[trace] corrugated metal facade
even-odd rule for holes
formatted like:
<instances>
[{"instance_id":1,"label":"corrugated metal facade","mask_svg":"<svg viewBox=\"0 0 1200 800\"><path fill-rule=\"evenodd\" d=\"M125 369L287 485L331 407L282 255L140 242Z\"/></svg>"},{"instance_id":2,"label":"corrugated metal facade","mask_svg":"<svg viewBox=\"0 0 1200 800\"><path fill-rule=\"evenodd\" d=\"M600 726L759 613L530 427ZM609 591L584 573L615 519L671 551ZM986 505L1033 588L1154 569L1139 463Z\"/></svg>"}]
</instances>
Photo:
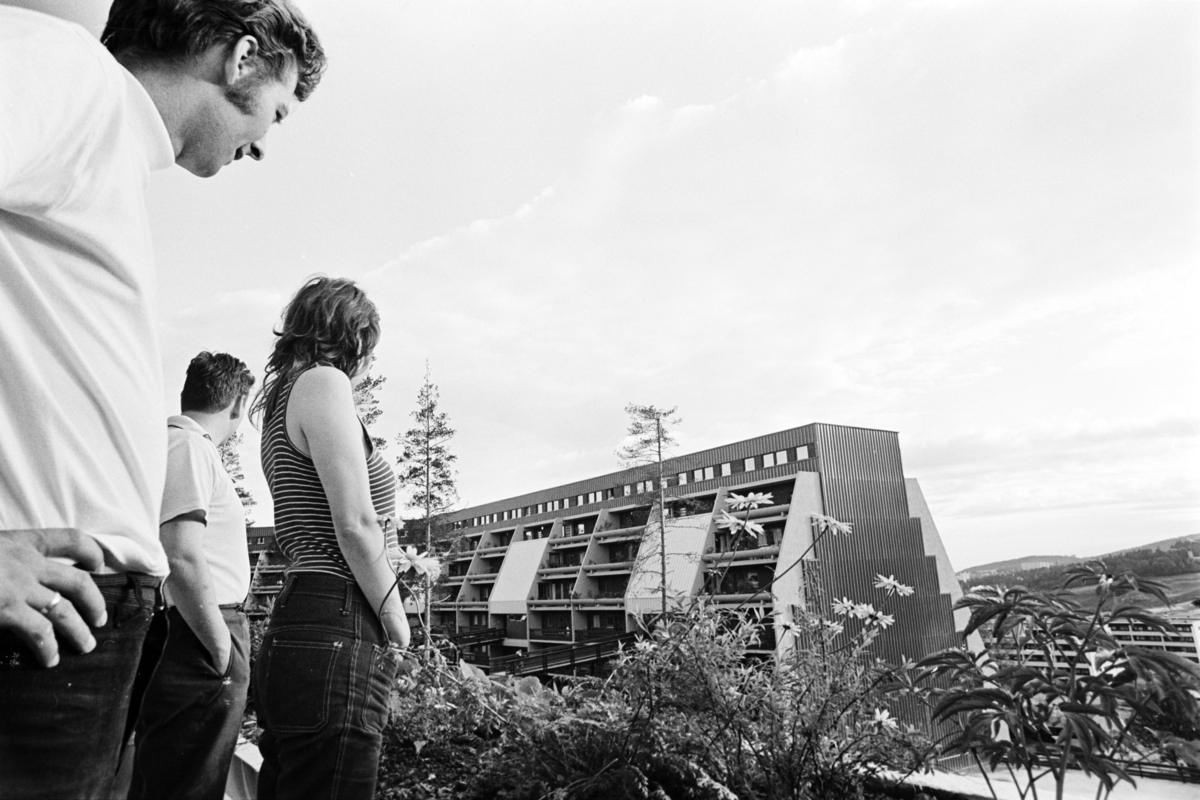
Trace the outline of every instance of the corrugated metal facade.
<instances>
[{"instance_id":1,"label":"corrugated metal facade","mask_svg":"<svg viewBox=\"0 0 1200 800\"><path fill-rule=\"evenodd\" d=\"M882 634L875 645L881 656L894 662L958 644L950 595L941 591L935 554L926 552L920 520L910 516L897 433L817 424L816 443L826 514L853 525L853 534L826 537L817 545L821 594L826 601L843 597L871 604L896 618L895 624ZM873 585L878 575L893 576L916 590L910 597L891 597Z\"/></svg>"}]
</instances>

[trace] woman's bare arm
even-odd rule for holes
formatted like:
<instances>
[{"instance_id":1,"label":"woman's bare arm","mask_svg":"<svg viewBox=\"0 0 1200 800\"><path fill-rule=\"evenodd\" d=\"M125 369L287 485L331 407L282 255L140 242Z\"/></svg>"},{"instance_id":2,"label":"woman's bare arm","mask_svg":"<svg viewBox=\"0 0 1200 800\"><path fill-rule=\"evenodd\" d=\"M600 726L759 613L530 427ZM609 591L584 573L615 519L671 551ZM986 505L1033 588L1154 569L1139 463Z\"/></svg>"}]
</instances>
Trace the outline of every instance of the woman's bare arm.
<instances>
[{"instance_id":1,"label":"woman's bare arm","mask_svg":"<svg viewBox=\"0 0 1200 800\"><path fill-rule=\"evenodd\" d=\"M364 433L355 411L350 378L333 367L317 366L302 374L296 381L289 398L288 417L301 435L297 445L308 448L330 504L339 545L357 582L376 612L386 597L380 619L393 642L405 648L409 645L410 632L398 589L392 590L395 578L385 552L385 537L371 499L368 471L364 454Z\"/></svg>"}]
</instances>

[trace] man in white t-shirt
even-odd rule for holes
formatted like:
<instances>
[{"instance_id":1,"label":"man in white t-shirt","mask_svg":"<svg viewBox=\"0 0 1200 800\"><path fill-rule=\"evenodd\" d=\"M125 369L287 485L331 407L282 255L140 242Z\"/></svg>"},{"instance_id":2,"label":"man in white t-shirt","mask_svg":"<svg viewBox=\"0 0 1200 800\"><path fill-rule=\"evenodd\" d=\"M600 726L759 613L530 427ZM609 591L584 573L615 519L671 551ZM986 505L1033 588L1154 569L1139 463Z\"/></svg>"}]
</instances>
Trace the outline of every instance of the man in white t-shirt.
<instances>
[{"instance_id":1,"label":"man in white t-shirt","mask_svg":"<svg viewBox=\"0 0 1200 800\"><path fill-rule=\"evenodd\" d=\"M243 605L251 580L244 510L218 449L237 429L244 418L254 378L243 362L229 355L202 352L190 362L181 396L181 414L168 419L168 459L159 530L171 569L165 585L167 608L154 615L145 648L161 647L162 655L146 689L136 727L136 747L130 800L168 800L182 798L221 800L246 701L249 682L249 629Z\"/></svg>"},{"instance_id":2,"label":"man in white t-shirt","mask_svg":"<svg viewBox=\"0 0 1200 800\"><path fill-rule=\"evenodd\" d=\"M262 157L264 134L316 87L325 59L315 33L287 0L113 0L102 43L74 24L24 9L0 5L0 710L0 797L105 797L121 748L134 675L167 559L157 536L166 460L153 258L145 195L149 173L175 163L200 176L213 175L233 159Z\"/></svg>"}]
</instances>

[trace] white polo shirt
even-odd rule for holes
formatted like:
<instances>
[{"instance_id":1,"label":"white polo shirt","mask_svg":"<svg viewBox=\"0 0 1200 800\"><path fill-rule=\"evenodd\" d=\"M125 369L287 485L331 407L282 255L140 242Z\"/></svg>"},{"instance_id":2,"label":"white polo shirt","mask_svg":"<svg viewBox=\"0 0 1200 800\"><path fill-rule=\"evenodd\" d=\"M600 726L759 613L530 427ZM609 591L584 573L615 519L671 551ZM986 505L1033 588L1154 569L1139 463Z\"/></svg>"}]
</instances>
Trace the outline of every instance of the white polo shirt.
<instances>
[{"instance_id":1,"label":"white polo shirt","mask_svg":"<svg viewBox=\"0 0 1200 800\"><path fill-rule=\"evenodd\" d=\"M165 523L182 515L197 511L203 512L206 524L203 551L210 570L217 604L243 603L250 587L251 576L243 505L223 464L218 449L201 425L188 416L171 416L168 421L168 464L160 521ZM173 578L167 577L166 591L169 604Z\"/></svg>"},{"instance_id":2,"label":"white polo shirt","mask_svg":"<svg viewBox=\"0 0 1200 800\"><path fill-rule=\"evenodd\" d=\"M81 27L37 12L0 5L0 529L71 527L92 535L105 550L107 568L166 575L167 561L158 539L158 515L166 462L162 377L156 323L154 263L145 194L149 173L174 163L173 144L154 103L138 81Z\"/></svg>"}]
</instances>

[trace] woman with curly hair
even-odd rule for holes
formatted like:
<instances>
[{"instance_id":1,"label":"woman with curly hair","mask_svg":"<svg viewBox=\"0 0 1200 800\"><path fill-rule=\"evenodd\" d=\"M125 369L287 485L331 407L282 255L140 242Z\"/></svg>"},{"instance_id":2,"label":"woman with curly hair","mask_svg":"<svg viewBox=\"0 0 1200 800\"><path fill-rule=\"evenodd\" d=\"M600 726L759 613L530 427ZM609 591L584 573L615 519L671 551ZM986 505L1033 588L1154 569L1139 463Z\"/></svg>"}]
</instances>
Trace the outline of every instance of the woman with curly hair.
<instances>
[{"instance_id":1,"label":"woman with curly hair","mask_svg":"<svg viewBox=\"0 0 1200 800\"><path fill-rule=\"evenodd\" d=\"M320 277L310 280L287 305L254 409L262 424L262 461L275 505L276 540L290 562L255 667L255 702L263 734L259 744L263 759L258 785L258 798L368 798L373 797L388 699L410 631L386 550L396 534L388 529L395 506L395 479L391 468L378 454L355 410L352 387L366 376L379 335L378 314L365 293L349 280Z\"/></svg>"}]
</instances>

